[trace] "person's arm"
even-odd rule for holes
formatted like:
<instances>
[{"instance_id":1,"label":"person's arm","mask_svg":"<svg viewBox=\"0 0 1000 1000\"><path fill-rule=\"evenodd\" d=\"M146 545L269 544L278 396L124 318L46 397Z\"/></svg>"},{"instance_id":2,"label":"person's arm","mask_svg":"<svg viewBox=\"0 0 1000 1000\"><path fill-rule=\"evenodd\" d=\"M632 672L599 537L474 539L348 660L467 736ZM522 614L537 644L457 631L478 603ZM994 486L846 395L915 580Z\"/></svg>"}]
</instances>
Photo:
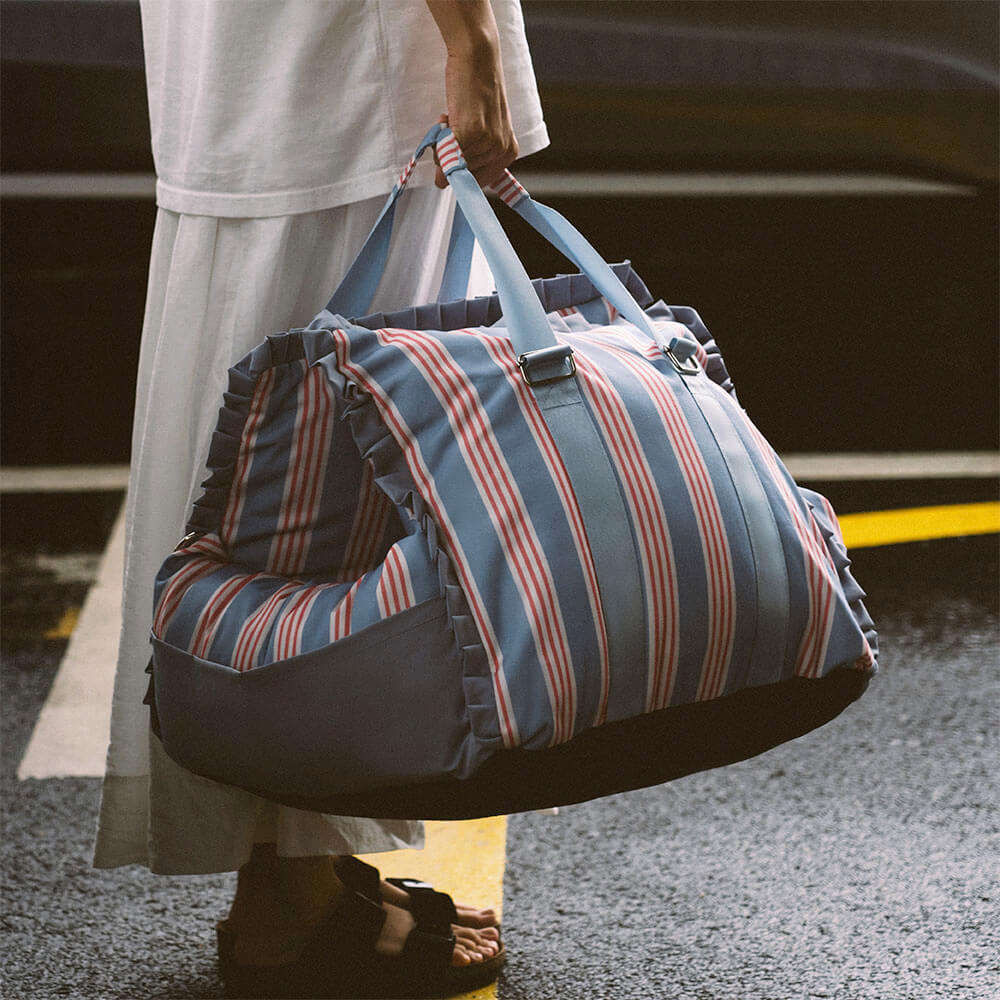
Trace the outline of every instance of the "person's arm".
<instances>
[{"instance_id":1,"label":"person's arm","mask_svg":"<svg viewBox=\"0 0 1000 1000\"><path fill-rule=\"evenodd\" d=\"M482 186L488 186L500 179L505 169L516 159L518 150L508 110L497 27L489 0L425 0L443 38L447 53L445 76L447 116L470 170ZM437 181L439 188L446 183L439 169Z\"/></svg>"}]
</instances>

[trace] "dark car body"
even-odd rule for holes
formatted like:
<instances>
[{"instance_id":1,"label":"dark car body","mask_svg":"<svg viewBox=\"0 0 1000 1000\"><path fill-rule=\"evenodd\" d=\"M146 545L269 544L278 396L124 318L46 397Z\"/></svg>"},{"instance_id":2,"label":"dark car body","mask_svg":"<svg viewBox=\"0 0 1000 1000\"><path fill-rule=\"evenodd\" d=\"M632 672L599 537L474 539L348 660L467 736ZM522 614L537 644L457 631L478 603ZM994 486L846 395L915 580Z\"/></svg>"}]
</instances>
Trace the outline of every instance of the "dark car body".
<instances>
[{"instance_id":1,"label":"dark car body","mask_svg":"<svg viewBox=\"0 0 1000 1000\"><path fill-rule=\"evenodd\" d=\"M995 179L997 166L998 5L991 1L893 0L889 2L842 2L838 0L702 0L698 2L587 2L528 0L522 6L545 110L555 142L532 166L629 169L892 169L973 179ZM3 170L8 171L149 170L139 4L131 0L3 0Z\"/></svg>"}]
</instances>

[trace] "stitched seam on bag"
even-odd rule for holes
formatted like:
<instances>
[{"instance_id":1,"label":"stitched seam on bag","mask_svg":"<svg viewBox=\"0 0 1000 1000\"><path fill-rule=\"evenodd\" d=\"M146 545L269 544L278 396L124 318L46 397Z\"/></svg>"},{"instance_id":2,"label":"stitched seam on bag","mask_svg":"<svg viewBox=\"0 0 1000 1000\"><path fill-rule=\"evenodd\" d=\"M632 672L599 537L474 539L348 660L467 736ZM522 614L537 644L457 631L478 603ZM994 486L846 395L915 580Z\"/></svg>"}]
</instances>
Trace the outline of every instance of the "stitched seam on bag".
<instances>
[{"instance_id":1,"label":"stitched seam on bag","mask_svg":"<svg viewBox=\"0 0 1000 1000\"><path fill-rule=\"evenodd\" d=\"M463 692L468 681L477 682L484 676L477 668L476 660L489 661L464 591L453 570L450 556L438 544L433 544L427 524L434 524L427 511L427 503L413 478L399 443L384 421L374 398L367 393L351 403L345 412L355 445L365 458L373 462L377 479L397 471L405 473L408 480L405 492L418 500L423 510L422 516L418 519L429 546L429 556L438 566L438 579L447 614L449 630L455 641L462 662ZM483 732L481 726L475 724L470 703L466 699L466 720L469 731L482 748L498 748L501 744L498 706L494 697L490 704L496 720L494 732ZM476 630L477 641L473 644L461 642L455 618L465 616ZM450 585L461 598L462 608L448 608L447 594ZM389 451L395 451L393 461L388 462ZM487 676L487 682L492 689L492 679ZM395 469L386 468L390 463Z\"/></svg>"}]
</instances>

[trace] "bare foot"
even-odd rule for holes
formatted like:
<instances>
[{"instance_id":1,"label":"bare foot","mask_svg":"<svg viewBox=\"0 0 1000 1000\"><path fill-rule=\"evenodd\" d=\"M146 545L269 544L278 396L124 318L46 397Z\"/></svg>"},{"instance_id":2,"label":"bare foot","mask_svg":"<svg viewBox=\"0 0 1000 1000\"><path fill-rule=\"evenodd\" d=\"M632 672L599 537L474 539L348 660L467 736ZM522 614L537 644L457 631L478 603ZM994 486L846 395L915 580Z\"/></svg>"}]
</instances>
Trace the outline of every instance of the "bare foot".
<instances>
[{"instance_id":1,"label":"bare foot","mask_svg":"<svg viewBox=\"0 0 1000 1000\"><path fill-rule=\"evenodd\" d=\"M477 929L453 925L452 929L455 936L455 945L451 964L456 967L464 967L493 958L500 950L496 928ZM401 953L407 937L416 925L409 911L388 903L383 903L386 920L375 946L376 952L386 955L397 955Z\"/></svg>"}]
</instances>

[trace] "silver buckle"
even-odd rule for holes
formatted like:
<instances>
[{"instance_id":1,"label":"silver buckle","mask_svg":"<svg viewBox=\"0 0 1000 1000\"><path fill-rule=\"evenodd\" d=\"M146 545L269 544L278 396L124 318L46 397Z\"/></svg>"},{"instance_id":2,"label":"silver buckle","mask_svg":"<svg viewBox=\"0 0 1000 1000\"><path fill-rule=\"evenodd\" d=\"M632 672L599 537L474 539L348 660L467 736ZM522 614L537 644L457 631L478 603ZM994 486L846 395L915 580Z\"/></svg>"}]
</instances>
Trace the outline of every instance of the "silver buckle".
<instances>
[{"instance_id":1,"label":"silver buckle","mask_svg":"<svg viewBox=\"0 0 1000 1000\"><path fill-rule=\"evenodd\" d=\"M664 348L664 354L678 372L685 375L697 374L700 369L696 360L692 357L685 360L680 359L668 348Z\"/></svg>"},{"instance_id":2,"label":"silver buckle","mask_svg":"<svg viewBox=\"0 0 1000 1000\"><path fill-rule=\"evenodd\" d=\"M531 387L544 386L576 375L577 371L572 348L568 345L558 345L529 352L520 355L517 360L524 382ZM568 362L564 370L552 375L541 377L533 377L532 372L532 366L549 363L558 361Z\"/></svg>"}]
</instances>

